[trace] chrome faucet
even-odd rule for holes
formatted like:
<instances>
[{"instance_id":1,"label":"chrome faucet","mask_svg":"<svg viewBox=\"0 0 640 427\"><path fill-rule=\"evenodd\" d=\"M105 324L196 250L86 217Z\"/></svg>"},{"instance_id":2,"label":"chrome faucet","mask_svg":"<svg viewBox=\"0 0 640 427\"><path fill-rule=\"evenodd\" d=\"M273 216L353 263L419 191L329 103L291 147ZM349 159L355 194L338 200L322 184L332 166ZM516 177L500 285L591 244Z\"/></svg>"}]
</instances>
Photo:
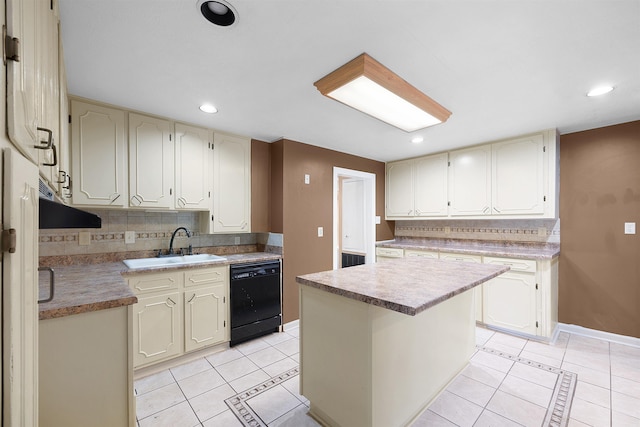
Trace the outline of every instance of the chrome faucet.
<instances>
[{"instance_id":1,"label":"chrome faucet","mask_svg":"<svg viewBox=\"0 0 640 427\"><path fill-rule=\"evenodd\" d=\"M178 227L173 233L170 242L169 246L168 255L172 255L174 254L173 247L174 238L179 230L184 230L188 238L192 237L190 232L187 228L183 227Z\"/></svg>"}]
</instances>

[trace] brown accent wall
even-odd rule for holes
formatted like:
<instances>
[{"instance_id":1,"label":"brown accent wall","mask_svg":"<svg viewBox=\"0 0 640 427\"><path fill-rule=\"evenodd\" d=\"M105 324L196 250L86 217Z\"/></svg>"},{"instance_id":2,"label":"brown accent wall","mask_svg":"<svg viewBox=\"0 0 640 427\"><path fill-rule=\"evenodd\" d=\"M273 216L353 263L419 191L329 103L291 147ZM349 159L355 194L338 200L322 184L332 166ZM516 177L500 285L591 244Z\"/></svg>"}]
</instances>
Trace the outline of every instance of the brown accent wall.
<instances>
[{"instance_id":1,"label":"brown accent wall","mask_svg":"<svg viewBox=\"0 0 640 427\"><path fill-rule=\"evenodd\" d=\"M624 124L575 133L562 135L560 146L560 213L562 232L559 271L559 322L640 338L640 234L624 235L624 222L635 222L640 226L640 121Z\"/></svg>"},{"instance_id":2,"label":"brown accent wall","mask_svg":"<svg viewBox=\"0 0 640 427\"><path fill-rule=\"evenodd\" d=\"M376 226L376 240L393 239L394 222L384 221L384 205L385 163L288 140L281 140L272 145L272 185L276 180L278 157L282 151L282 193L283 197L282 210L284 243L283 306L283 321L288 322L299 318L298 286L295 281L295 276L332 269L333 257L332 253L333 219L333 166L362 171L376 174L376 214L383 218L380 225ZM321 225L324 229L324 237L317 237L317 229ZM304 185L304 174L310 174L310 185ZM272 216L272 225L274 230L277 222Z\"/></svg>"},{"instance_id":3,"label":"brown accent wall","mask_svg":"<svg viewBox=\"0 0 640 427\"><path fill-rule=\"evenodd\" d=\"M267 232L271 231L271 220L270 222L271 207L270 203L271 199L269 196L271 191L271 151L268 143L252 139L251 144L251 226L252 232Z\"/></svg>"},{"instance_id":4,"label":"brown accent wall","mask_svg":"<svg viewBox=\"0 0 640 427\"><path fill-rule=\"evenodd\" d=\"M283 200L283 182L284 170L283 166L284 142L281 140L274 143L270 144L271 158L271 190L270 194L271 200L271 232L278 233L283 233L283 209L284 205Z\"/></svg>"}]
</instances>

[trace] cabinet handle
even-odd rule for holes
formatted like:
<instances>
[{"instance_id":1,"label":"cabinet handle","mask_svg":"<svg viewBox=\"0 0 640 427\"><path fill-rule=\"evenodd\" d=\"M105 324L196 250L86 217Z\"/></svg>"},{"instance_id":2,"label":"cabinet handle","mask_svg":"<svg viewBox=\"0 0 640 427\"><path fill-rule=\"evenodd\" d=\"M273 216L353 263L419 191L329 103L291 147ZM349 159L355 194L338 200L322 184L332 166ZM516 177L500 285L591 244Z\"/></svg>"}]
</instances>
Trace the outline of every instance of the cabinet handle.
<instances>
[{"instance_id":1,"label":"cabinet handle","mask_svg":"<svg viewBox=\"0 0 640 427\"><path fill-rule=\"evenodd\" d=\"M411 214L413 211L414 210L409 210L407 214L407 215L411 215Z\"/></svg>"},{"instance_id":2,"label":"cabinet handle","mask_svg":"<svg viewBox=\"0 0 640 427\"><path fill-rule=\"evenodd\" d=\"M53 138L52 131L46 128L37 127L38 132L39 131L45 132L49 135L46 141L41 141L41 144L45 144L43 146L41 145L42 146L35 145L34 148L39 149L50 149L53 143Z\"/></svg>"},{"instance_id":3,"label":"cabinet handle","mask_svg":"<svg viewBox=\"0 0 640 427\"><path fill-rule=\"evenodd\" d=\"M195 292L192 297L186 302L191 303L196 296Z\"/></svg>"},{"instance_id":4,"label":"cabinet handle","mask_svg":"<svg viewBox=\"0 0 640 427\"><path fill-rule=\"evenodd\" d=\"M51 148L53 152L53 162L51 163L43 163L43 166L52 166L50 167L56 166L58 162L57 155L57 150L55 144L52 144Z\"/></svg>"},{"instance_id":5,"label":"cabinet handle","mask_svg":"<svg viewBox=\"0 0 640 427\"><path fill-rule=\"evenodd\" d=\"M39 300L38 299L38 304L52 301L54 297L55 281L55 277L53 268L47 267L41 267L37 269L39 270L37 271L48 271L49 273L49 281L50 279L49 288L49 297L45 299Z\"/></svg>"},{"instance_id":6,"label":"cabinet handle","mask_svg":"<svg viewBox=\"0 0 640 427\"><path fill-rule=\"evenodd\" d=\"M420 210L416 210L416 215L421 215L421 211Z\"/></svg>"},{"instance_id":7,"label":"cabinet handle","mask_svg":"<svg viewBox=\"0 0 640 427\"><path fill-rule=\"evenodd\" d=\"M498 209L494 207L493 209L498 213L500 213L502 212Z\"/></svg>"},{"instance_id":8,"label":"cabinet handle","mask_svg":"<svg viewBox=\"0 0 640 427\"><path fill-rule=\"evenodd\" d=\"M56 181L56 183L63 184L65 183L67 178L67 174L66 171L62 170L59 170L59 180ZM62 177L62 180L60 180L60 177ZM63 186L62 188L67 188Z\"/></svg>"},{"instance_id":9,"label":"cabinet handle","mask_svg":"<svg viewBox=\"0 0 640 427\"><path fill-rule=\"evenodd\" d=\"M482 212L485 213L491 209L489 208L488 206L484 208Z\"/></svg>"},{"instance_id":10,"label":"cabinet handle","mask_svg":"<svg viewBox=\"0 0 640 427\"><path fill-rule=\"evenodd\" d=\"M120 194L119 194L109 203L111 204L115 202L120 196Z\"/></svg>"},{"instance_id":11,"label":"cabinet handle","mask_svg":"<svg viewBox=\"0 0 640 427\"><path fill-rule=\"evenodd\" d=\"M174 305L176 305L176 302L174 301L169 297L168 296L167 301L168 303L169 301Z\"/></svg>"},{"instance_id":12,"label":"cabinet handle","mask_svg":"<svg viewBox=\"0 0 640 427\"><path fill-rule=\"evenodd\" d=\"M137 195L135 195L131 197L131 203L135 205L135 206L139 206L142 202L141 198ZM135 202L137 203L134 203Z\"/></svg>"}]
</instances>

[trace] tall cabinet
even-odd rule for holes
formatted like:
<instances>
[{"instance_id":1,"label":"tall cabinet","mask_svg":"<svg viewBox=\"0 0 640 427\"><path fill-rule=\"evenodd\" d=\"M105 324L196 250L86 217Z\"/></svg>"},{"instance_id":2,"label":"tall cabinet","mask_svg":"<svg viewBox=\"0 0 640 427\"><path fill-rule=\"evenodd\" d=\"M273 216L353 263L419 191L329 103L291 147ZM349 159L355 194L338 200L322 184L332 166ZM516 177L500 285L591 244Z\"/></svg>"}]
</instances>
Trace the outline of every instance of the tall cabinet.
<instances>
[{"instance_id":1,"label":"tall cabinet","mask_svg":"<svg viewBox=\"0 0 640 427\"><path fill-rule=\"evenodd\" d=\"M250 203L251 195L251 147L250 139L246 138L216 133L214 139L213 195L213 232L222 232L234 233L250 231L251 211Z\"/></svg>"}]
</instances>

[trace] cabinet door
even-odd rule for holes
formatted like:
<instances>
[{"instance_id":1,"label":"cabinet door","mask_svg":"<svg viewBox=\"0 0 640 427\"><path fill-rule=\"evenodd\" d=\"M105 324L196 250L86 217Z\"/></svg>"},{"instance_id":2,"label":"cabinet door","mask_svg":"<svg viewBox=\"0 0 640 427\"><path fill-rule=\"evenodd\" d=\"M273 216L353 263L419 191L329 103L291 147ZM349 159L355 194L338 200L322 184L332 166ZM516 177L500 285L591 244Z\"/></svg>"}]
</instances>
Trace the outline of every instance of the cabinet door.
<instances>
[{"instance_id":1,"label":"cabinet door","mask_svg":"<svg viewBox=\"0 0 640 427\"><path fill-rule=\"evenodd\" d=\"M134 348L133 361L135 367L168 358L182 353L182 332L183 328L181 302L179 291L151 297L139 298L137 303L133 305L133 344Z\"/></svg>"},{"instance_id":2,"label":"cabinet door","mask_svg":"<svg viewBox=\"0 0 640 427\"><path fill-rule=\"evenodd\" d=\"M214 134L214 149L213 210L214 214L213 231L226 233L250 232L251 208L251 147L249 139L219 134Z\"/></svg>"},{"instance_id":3,"label":"cabinet door","mask_svg":"<svg viewBox=\"0 0 640 427\"><path fill-rule=\"evenodd\" d=\"M38 407L37 403L38 389L38 259L38 168L15 151L8 148L3 150L4 161L0 168L4 167L3 174L4 197L2 215L2 224L5 230L16 229L16 249L14 253L7 252L2 255L2 287L3 343L2 347L3 373L3 404L2 425L9 427L30 427L38 425Z\"/></svg>"},{"instance_id":4,"label":"cabinet door","mask_svg":"<svg viewBox=\"0 0 640 427\"><path fill-rule=\"evenodd\" d=\"M210 173L212 158L212 145L210 141L210 132L206 129L175 123L175 159L176 209L211 210L211 194Z\"/></svg>"},{"instance_id":5,"label":"cabinet door","mask_svg":"<svg viewBox=\"0 0 640 427\"><path fill-rule=\"evenodd\" d=\"M491 146L481 146L468 149L454 151L449 154L450 167L449 176L449 194L450 206L449 213L453 216L478 216L491 214Z\"/></svg>"},{"instance_id":6,"label":"cabinet door","mask_svg":"<svg viewBox=\"0 0 640 427\"><path fill-rule=\"evenodd\" d=\"M174 176L174 145L172 139L172 123L168 121L136 114L130 112L129 117L129 206L140 207L174 208L173 192Z\"/></svg>"},{"instance_id":7,"label":"cabinet door","mask_svg":"<svg viewBox=\"0 0 640 427\"><path fill-rule=\"evenodd\" d=\"M509 215L544 214L543 168L544 143L542 134L532 136L492 145L492 209L494 215Z\"/></svg>"},{"instance_id":8,"label":"cabinet door","mask_svg":"<svg viewBox=\"0 0 640 427\"><path fill-rule=\"evenodd\" d=\"M19 39L19 61L7 60L7 124L8 136L18 149L34 163L38 162L39 151L35 147L45 135L37 130L39 126L38 107L39 98L38 94L39 86L38 76L40 63L38 53L38 7L43 2L35 0L6 0L6 9L7 33L10 37Z\"/></svg>"},{"instance_id":9,"label":"cabinet door","mask_svg":"<svg viewBox=\"0 0 640 427\"><path fill-rule=\"evenodd\" d=\"M191 351L227 340L227 286L225 282L214 286L186 290L184 294L185 314L185 351Z\"/></svg>"},{"instance_id":10,"label":"cabinet door","mask_svg":"<svg viewBox=\"0 0 640 427\"><path fill-rule=\"evenodd\" d=\"M126 177L126 143L124 126L125 120L125 115L124 111L80 101L72 100L71 104L72 118L72 174L74 178L73 204L83 205L116 206L122 207L127 206Z\"/></svg>"},{"instance_id":11,"label":"cabinet door","mask_svg":"<svg viewBox=\"0 0 640 427\"><path fill-rule=\"evenodd\" d=\"M444 153L438 155L426 157L414 160L415 178L414 197L415 215L420 217L443 216L447 216L448 212L448 154Z\"/></svg>"},{"instance_id":12,"label":"cabinet door","mask_svg":"<svg viewBox=\"0 0 640 427\"><path fill-rule=\"evenodd\" d=\"M496 326L515 331L536 335L536 287L535 274L512 272L507 272L483 284L483 319L485 324Z\"/></svg>"},{"instance_id":13,"label":"cabinet door","mask_svg":"<svg viewBox=\"0 0 640 427\"><path fill-rule=\"evenodd\" d=\"M386 173L386 218L395 218L410 217L414 216L414 196L413 161L401 161L387 164Z\"/></svg>"},{"instance_id":14,"label":"cabinet door","mask_svg":"<svg viewBox=\"0 0 640 427\"><path fill-rule=\"evenodd\" d=\"M40 173L49 183L55 189L58 176L58 156L60 128L59 91L59 63L58 56L59 42L57 8L57 2L51 1L38 1L38 40L37 45L39 62L38 117L38 126L51 132L52 144L50 148L39 150L39 161Z\"/></svg>"}]
</instances>

